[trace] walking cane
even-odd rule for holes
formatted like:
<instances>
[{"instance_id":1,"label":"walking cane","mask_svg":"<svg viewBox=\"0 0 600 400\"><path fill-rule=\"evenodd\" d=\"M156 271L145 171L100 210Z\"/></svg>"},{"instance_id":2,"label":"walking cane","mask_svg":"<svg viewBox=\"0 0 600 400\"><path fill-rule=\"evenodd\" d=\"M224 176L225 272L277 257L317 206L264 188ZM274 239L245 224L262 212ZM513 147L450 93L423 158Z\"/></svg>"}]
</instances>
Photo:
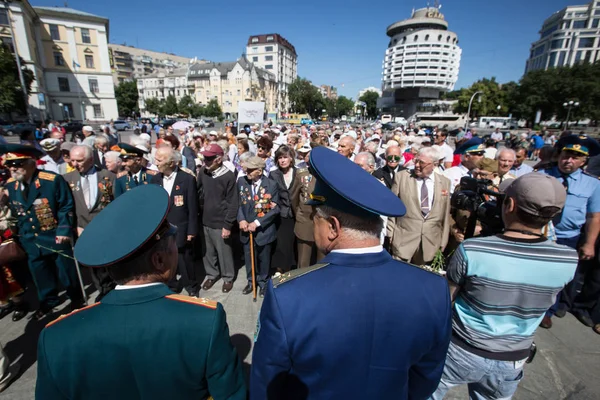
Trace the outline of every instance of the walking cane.
<instances>
[{"instance_id":1,"label":"walking cane","mask_svg":"<svg viewBox=\"0 0 600 400\"><path fill-rule=\"evenodd\" d=\"M88 305L86 291L85 293L84 285L81 274L80 267L78 261L75 257L73 257L74 263L75 261L76 270L79 282L80 287L82 292L84 304L87 306ZM74 255L74 249L73 244L71 241L72 254Z\"/></svg>"},{"instance_id":2,"label":"walking cane","mask_svg":"<svg viewBox=\"0 0 600 400\"><path fill-rule=\"evenodd\" d=\"M253 301L256 302L257 301L256 290L255 266L254 248L253 233L251 232L249 233L250 237L250 245L251 265L252 283L253 297Z\"/></svg>"}]
</instances>

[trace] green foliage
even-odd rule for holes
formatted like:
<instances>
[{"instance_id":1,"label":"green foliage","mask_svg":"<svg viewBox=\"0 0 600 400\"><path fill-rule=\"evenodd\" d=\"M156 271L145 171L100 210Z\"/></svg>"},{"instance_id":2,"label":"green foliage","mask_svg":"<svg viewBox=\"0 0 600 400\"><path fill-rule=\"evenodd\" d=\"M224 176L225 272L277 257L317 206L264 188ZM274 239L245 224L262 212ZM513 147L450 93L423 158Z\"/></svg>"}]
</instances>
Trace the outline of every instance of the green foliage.
<instances>
[{"instance_id":1,"label":"green foliage","mask_svg":"<svg viewBox=\"0 0 600 400\"><path fill-rule=\"evenodd\" d=\"M203 116L205 113L205 109L202 105L195 103L194 103L190 109L190 113L191 117L195 118L199 118Z\"/></svg>"},{"instance_id":2,"label":"green foliage","mask_svg":"<svg viewBox=\"0 0 600 400\"><path fill-rule=\"evenodd\" d=\"M178 110L179 114L181 114L185 116L190 116L194 107L195 103L193 99L190 95L184 95L179 101L178 106Z\"/></svg>"},{"instance_id":3,"label":"green foliage","mask_svg":"<svg viewBox=\"0 0 600 400\"><path fill-rule=\"evenodd\" d=\"M211 99L204 109L204 112L206 116L211 117L222 117L223 112L217 100L215 99Z\"/></svg>"},{"instance_id":4,"label":"green foliage","mask_svg":"<svg viewBox=\"0 0 600 400\"><path fill-rule=\"evenodd\" d=\"M161 114L167 116L172 116L177 114L178 112L178 105L175 96L171 95L169 95L161 105L160 110L161 110Z\"/></svg>"},{"instance_id":5,"label":"green foliage","mask_svg":"<svg viewBox=\"0 0 600 400\"><path fill-rule=\"evenodd\" d=\"M317 118L322 114L322 110L327 106L326 102L318 88L313 85L309 80L299 77L288 87L288 93L291 105L292 111L298 113L308 113L312 118Z\"/></svg>"},{"instance_id":6,"label":"green foliage","mask_svg":"<svg viewBox=\"0 0 600 400\"><path fill-rule=\"evenodd\" d=\"M350 115L352 112L354 108L354 101L344 96L339 96L336 101L336 105L337 115L335 116L339 117L343 115Z\"/></svg>"},{"instance_id":7,"label":"green foliage","mask_svg":"<svg viewBox=\"0 0 600 400\"><path fill-rule=\"evenodd\" d=\"M455 113L467 114L470 99L475 92L482 92L480 103L476 97L473 102L470 116L473 117L498 115L503 116L507 116L506 94L501 88L500 84L496 80L494 76L490 79L485 78L474 83L470 88L462 90L460 94L457 98L458 102L454 109ZM497 108L500 104L502 110L498 111Z\"/></svg>"},{"instance_id":8,"label":"green foliage","mask_svg":"<svg viewBox=\"0 0 600 400\"><path fill-rule=\"evenodd\" d=\"M155 98L150 98L146 100L145 101L145 110L149 113L157 115L160 115L161 111L161 102L159 99Z\"/></svg>"},{"instance_id":9,"label":"green foliage","mask_svg":"<svg viewBox=\"0 0 600 400\"><path fill-rule=\"evenodd\" d=\"M116 86L115 87L115 97L117 101L119 115L125 117L132 116L133 112L138 113L139 111L139 106L138 101L139 97L138 92L137 85L135 81L128 82L123 82Z\"/></svg>"},{"instance_id":10,"label":"green foliage","mask_svg":"<svg viewBox=\"0 0 600 400\"><path fill-rule=\"evenodd\" d=\"M25 115L27 112L27 103L22 91L19 76L18 69L15 58L6 45L0 45L0 113L5 113L9 114L14 111L19 111ZM25 62L20 58L27 93L30 93L31 85L34 80L33 72L25 67Z\"/></svg>"},{"instance_id":11,"label":"green foliage","mask_svg":"<svg viewBox=\"0 0 600 400\"><path fill-rule=\"evenodd\" d=\"M367 105L366 111L368 117L372 118L376 118L378 114L377 107L377 101L379 97L379 93L372 91L366 91L359 99L359 101L364 101Z\"/></svg>"}]
</instances>

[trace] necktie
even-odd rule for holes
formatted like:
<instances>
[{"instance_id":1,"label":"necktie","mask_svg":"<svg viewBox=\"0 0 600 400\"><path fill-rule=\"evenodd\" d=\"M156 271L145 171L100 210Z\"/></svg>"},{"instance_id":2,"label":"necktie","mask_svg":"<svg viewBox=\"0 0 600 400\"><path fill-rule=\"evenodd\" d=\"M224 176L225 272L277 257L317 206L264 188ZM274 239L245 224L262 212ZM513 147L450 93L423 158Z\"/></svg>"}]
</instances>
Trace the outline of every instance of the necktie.
<instances>
[{"instance_id":1,"label":"necktie","mask_svg":"<svg viewBox=\"0 0 600 400\"><path fill-rule=\"evenodd\" d=\"M423 180L423 182L421 188L421 211L423 216L427 216L429 212L428 189L426 184L426 180Z\"/></svg>"},{"instance_id":2,"label":"necktie","mask_svg":"<svg viewBox=\"0 0 600 400\"><path fill-rule=\"evenodd\" d=\"M569 186L568 177L570 175L564 174L561 175L563 181L562 183L567 193L568 193Z\"/></svg>"},{"instance_id":3,"label":"necktie","mask_svg":"<svg viewBox=\"0 0 600 400\"><path fill-rule=\"evenodd\" d=\"M88 210L92 208L91 199L91 193L89 179L87 175L83 176L82 188L85 202L88 209Z\"/></svg>"},{"instance_id":4,"label":"necktie","mask_svg":"<svg viewBox=\"0 0 600 400\"><path fill-rule=\"evenodd\" d=\"M29 184L25 183L23 183L23 187L22 191L23 197L26 201L27 200L29 191Z\"/></svg>"},{"instance_id":5,"label":"necktie","mask_svg":"<svg viewBox=\"0 0 600 400\"><path fill-rule=\"evenodd\" d=\"M139 182L138 181L137 175L134 175L133 178L134 181L136 186L137 186Z\"/></svg>"}]
</instances>

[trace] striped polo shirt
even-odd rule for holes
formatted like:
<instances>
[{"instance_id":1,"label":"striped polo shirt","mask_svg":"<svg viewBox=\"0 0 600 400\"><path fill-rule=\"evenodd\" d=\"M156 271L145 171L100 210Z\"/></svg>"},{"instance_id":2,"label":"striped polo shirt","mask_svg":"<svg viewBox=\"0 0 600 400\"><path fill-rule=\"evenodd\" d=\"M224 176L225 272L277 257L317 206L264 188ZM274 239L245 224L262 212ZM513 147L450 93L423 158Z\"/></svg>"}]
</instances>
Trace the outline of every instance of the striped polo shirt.
<instances>
[{"instance_id":1,"label":"striped polo shirt","mask_svg":"<svg viewBox=\"0 0 600 400\"><path fill-rule=\"evenodd\" d=\"M487 358L509 361L517 361L527 357L535 332L545 313L555 302L557 295L573 277L578 263L578 256L575 250L555 243L544 238L528 239L517 239L499 235L466 240L459 246L450 262L447 273L448 279L460 287L453 309L453 342L469 351Z\"/></svg>"}]
</instances>

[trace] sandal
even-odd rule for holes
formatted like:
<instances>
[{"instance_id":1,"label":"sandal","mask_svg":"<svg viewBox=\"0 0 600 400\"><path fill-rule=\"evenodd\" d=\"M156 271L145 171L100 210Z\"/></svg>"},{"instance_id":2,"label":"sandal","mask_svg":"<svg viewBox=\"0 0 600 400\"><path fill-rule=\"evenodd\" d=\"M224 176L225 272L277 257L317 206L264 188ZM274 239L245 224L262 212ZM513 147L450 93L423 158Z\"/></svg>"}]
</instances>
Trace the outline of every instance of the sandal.
<instances>
[{"instance_id":1,"label":"sandal","mask_svg":"<svg viewBox=\"0 0 600 400\"><path fill-rule=\"evenodd\" d=\"M592 328L595 333L600 334L600 324L595 324Z\"/></svg>"}]
</instances>

